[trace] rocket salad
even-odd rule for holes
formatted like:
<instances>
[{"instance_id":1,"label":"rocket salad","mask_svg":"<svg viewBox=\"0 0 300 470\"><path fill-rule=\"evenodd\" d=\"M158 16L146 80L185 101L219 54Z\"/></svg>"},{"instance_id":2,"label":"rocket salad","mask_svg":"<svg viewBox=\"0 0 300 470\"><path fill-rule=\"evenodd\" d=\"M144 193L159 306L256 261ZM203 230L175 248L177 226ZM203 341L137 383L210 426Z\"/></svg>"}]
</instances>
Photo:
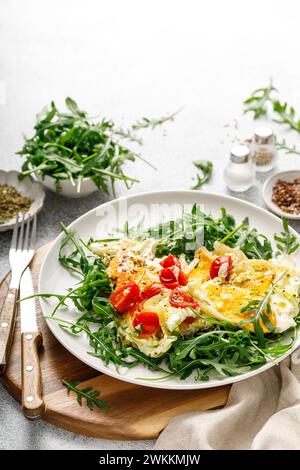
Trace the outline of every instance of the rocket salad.
<instances>
[{"instance_id":1,"label":"rocket salad","mask_svg":"<svg viewBox=\"0 0 300 470\"><path fill-rule=\"evenodd\" d=\"M76 233L62 225L64 235L59 254L59 263L80 281L64 295L45 293L39 295L45 298L56 297L57 303L50 318L75 335L87 334L90 347L88 353L102 360L105 365L113 363L118 370L142 365L161 374L158 378L149 380L162 380L176 376L183 380L192 374L195 380L208 380L213 376L232 376L244 373L279 357L288 351L293 345L299 320L300 271L294 266L293 255L298 248L296 237L291 234L285 220L282 234L275 235L276 253L274 253L270 240L250 225L247 217L237 226L233 217L222 208L218 219L203 213L195 204L191 212L185 212L181 218L149 228L125 226L124 232L105 240L80 240ZM79 313L75 322L64 319L62 307L68 307L70 301ZM196 244L191 244L192 235Z\"/></svg>"}]
</instances>

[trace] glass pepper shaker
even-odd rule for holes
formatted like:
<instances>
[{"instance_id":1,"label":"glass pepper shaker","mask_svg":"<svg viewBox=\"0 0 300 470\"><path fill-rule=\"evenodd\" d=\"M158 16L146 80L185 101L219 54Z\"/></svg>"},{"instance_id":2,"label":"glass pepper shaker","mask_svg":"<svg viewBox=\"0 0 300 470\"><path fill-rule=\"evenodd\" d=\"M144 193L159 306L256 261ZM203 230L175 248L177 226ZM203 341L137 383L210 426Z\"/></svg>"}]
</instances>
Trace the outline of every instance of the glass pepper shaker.
<instances>
[{"instance_id":1,"label":"glass pepper shaker","mask_svg":"<svg viewBox=\"0 0 300 470\"><path fill-rule=\"evenodd\" d=\"M235 146L231 149L229 161L226 166L224 172L224 179L227 186L230 190L238 192L242 192L247 190L253 186L255 182L255 165L253 161L249 147L245 145L241 144Z\"/></svg>"},{"instance_id":2,"label":"glass pepper shaker","mask_svg":"<svg viewBox=\"0 0 300 470\"><path fill-rule=\"evenodd\" d=\"M277 160L277 150L275 144L275 140L274 136L273 131L270 127L265 126L261 126L255 129L254 134L252 141L251 149L254 161L256 165L256 171L261 172L266 172L271 170L275 167Z\"/></svg>"}]
</instances>

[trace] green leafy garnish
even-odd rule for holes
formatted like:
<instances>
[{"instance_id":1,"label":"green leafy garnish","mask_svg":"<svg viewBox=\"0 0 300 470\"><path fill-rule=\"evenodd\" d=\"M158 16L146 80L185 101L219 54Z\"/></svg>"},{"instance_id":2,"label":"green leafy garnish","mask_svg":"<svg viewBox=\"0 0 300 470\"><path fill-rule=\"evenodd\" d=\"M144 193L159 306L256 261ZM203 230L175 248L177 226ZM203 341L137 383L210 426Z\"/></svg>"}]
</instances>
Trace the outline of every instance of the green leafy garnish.
<instances>
[{"instance_id":1,"label":"green leafy garnish","mask_svg":"<svg viewBox=\"0 0 300 470\"><path fill-rule=\"evenodd\" d=\"M286 141L284 138L281 142L277 140L275 144L278 149L278 150L282 150L287 154L291 154L300 155L300 150L297 149L295 145L289 146Z\"/></svg>"},{"instance_id":2,"label":"green leafy garnish","mask_svg":"<svg viewBox=\"0 0 300 470\"><path fill-rule=\"evenodd\" d=\"M273 119L275 120L273 121L283 124L287 124L290 128L296 130L299 134L300 132L300 119L296 119L295 116L295 109L291 106L289 106L287 102L282 103L278 100L273 100L273 110L277 117Z\"/></svg>"},{"instance_id":3,"label":"green leafy garnish","mask_svg":"<svg viewBox=\"0 0 300 470\"><path fill-rule=\"evenodd\" d=\"M274 237L276 244L277 249L276 256L283 254L285 254L289 255L294 253L299 247L299 243L296 236L295 235L290 233L287 219L283 217L282 220L283 226L283 230L284 231L279 234L275 234Z\"/></svg>"},{"instance_id":4,"label":"green leafy garnish","mask_svg":"<svg viewBox=\"0 0 300 470\"><path fill-rule=\"evenodd\" d=\"M299 133L300 133L300 119L296 118L296 113L294 107L285 102L281 102L279 99L274 97L274 92L279 92L273 85L271 79L269 85L265 88L260 88L254 91L249 98L244 101L245 108L244 112L254 112L254 119L264 116L268 114L268 103L273 112L273 120L278 123L282 124L286 124L292 129Z\"/></svg>"},{"instance_id":5,"label":"green leafy garnish","mask_svg":"<svg viewBox=\"0 0 300 470\"><path fill-rule=\"evenodd\" d=\"M254 329L258 342L259 347L266 347L266 341L261 323L262 323L273 333L276 331L270 320L271 311L271 307L269 301L270 297L273 293L275 288L279 282L286 274L284 271L278 278L270 287L269 289L261 300L255 300L251 301L248 305L241 309L242 314L248 313L252 314L250 318L243 321L241 323L253 324Z\"/></svg>"},{"instance_id":6,"label":"green leafy garnish","mask_svg":"<svg viewBox=\"0 0 300 470\"><path fill-rule=\"evenodd\" d=\"M82 405L82 400L85 399L87 405L92 412L95 406L102 410L107 410L108 406L105 402L99 399L100 392L97 390L95 390L90 386L81 389L77 388L81 381L69 382L65 380L62 380L62 384L67 387L68 395L72 390L77 396L77 401L81 407Z\"/></svg>"},{"instance_id":7,"label":"green leafy garnish","mask_svg":"<svg viewBox=\"0 0 300 470\"><path fill-rule=\"evenodd\" d=\"M243 102L245 106L245 113L250 112L254 112L254 119L256 119L267 114L268 110L267 108L267 104L272 101L271 95L273 94L271 93L278 90L273 86L271 79L268 86L264 88L259 88L253 91L250 97Z\"/></svg>"},{"instance_id":8,"label":"green leafy garnish","mask_svg":"<svg viewBox=\"0 0 300 470\"><path fill-rule=\"evenodd\" d=\"M132 129L136 131L143 129L149 128L154 129L158 126L159 126L169 121L174 121L175 116L180 112L182 108L179 109L179 110L171 114L166 115L159 118L150 118L144 117L139 121L132 125Z\"/></svg>"},{"instance_id":9,"label":"green leafy garnish","mask_svg":"<svg viewBox=\"0 0 300 470\"><path fill-rule=\"evenodd\" d=\"M160 257L170 254L178 255L185 254L188 260L193 259L195 250L201 246L205 246L208 250L213 251L215 241L221 241L231 247L238 247L250 258L255 258L270 259L272 256L272 247L270 241L263 235L258 233L256 229L249 229L249 218L245 218L239 226L236 226L235 219L222 208L220 217L215 218L201 211L199 205L195 204L192 208L190 212L184 211L181 217L177 219L160 223L153 227L145 229L141 221L136 227L125 227L124 232L127 237L142 239L151 237L160 241L157 246L155 256Z\"/></svg>"},{"instance_id":10,"label":"green leafy garnish","mask_svg":"<svg viewBox=\"0 0 300 470\"><path fill-rule=\"evenodd\" d=\"M197 180L196 184L190 189L198 190L199 189L206 183L211 179L213 169L213 165L211 161L205 160L198 160L193 162L196 168L200 170L201 174L196 175Z\"/></svg>"}]
</instances>

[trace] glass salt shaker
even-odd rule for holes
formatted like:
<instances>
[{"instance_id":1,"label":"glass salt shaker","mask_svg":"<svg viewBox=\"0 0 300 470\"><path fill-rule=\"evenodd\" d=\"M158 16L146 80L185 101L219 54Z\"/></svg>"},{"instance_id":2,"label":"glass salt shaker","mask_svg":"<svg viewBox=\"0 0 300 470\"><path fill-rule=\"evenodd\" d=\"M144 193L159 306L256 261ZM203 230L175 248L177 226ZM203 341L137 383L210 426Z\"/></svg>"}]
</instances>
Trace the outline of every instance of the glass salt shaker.
<instances>
[{"instance_id":1,"label":"glass salt shaker","mask_svg":"<svg viewBox=\"0 0 300 470\"><path fill-rule=\"evenodd\" d=\"M275 167L277 160L277 150L275 144L275 140L273 132L271 128L266 126L261 126L255 129L254 134L252 141L251 149L253 158L256 165L256 171L261 172L266 172L271 170Z\"/></svg>"},{"instance_id":2,"label":"glass salt shaker","mask_svg":"<svg viewBox=\"0 0 300 470\"><path fill-rule=\"evenodd\" d=\"M255 165L253 161L249 147L245 145L241 144L235 146L231 149L229 162L227 164L224 171L224 179L227 186L230 190L238 192L242 192L247 190L253 186L255 182Z\"/></svg>"}]
</instances>

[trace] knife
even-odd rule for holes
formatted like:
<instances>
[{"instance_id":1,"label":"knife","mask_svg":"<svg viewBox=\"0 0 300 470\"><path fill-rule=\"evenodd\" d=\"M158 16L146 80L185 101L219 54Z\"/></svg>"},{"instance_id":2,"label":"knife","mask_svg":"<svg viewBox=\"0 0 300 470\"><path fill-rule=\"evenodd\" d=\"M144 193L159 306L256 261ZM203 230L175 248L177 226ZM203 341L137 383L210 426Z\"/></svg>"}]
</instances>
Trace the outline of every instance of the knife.
<instances>
[{"instance_id":1,"label":"knife","mask_svg":"<svg viewBox=\"0 0 300 470\"><path fill-rule=\"evenodd\" d=\"M20 302L21 328L21 356L22 378L22 406L25 416L32 419L42 416L45 410L45 404L42 398L42 381L38 350L42 344L42 335L38 328L37 319L36 299L33 297ZM22 276L20 284L20 299L32 296L34 293L32 278L30 268L26 268Z\"/></svg>"}]
</instances>

